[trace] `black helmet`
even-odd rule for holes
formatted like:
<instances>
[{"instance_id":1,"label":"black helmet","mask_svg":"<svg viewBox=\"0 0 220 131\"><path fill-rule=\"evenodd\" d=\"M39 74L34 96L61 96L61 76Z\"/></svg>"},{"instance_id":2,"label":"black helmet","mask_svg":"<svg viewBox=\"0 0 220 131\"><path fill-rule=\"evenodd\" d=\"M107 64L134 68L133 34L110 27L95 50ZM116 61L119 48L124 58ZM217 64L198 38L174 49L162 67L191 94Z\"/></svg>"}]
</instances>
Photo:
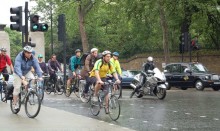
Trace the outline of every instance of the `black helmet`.
<instances>
[{"instance_id":1,"label":"black helmet","mask_svg":"<svg viewBox=\"0 0 220 131\"><path fill-rule=\"evenodd\" d=\"M75 53L80 52L82 51L80 49L76 49L75 52Z\"/></svg>"}]
</instances>

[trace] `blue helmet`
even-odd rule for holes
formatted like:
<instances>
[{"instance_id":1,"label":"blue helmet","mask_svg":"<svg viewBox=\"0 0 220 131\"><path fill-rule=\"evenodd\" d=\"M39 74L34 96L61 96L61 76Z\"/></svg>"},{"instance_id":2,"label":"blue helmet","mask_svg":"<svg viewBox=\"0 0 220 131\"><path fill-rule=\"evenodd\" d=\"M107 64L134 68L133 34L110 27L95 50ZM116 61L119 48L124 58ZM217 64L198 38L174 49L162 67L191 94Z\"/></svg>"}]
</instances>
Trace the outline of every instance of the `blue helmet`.
<instances>
[{"instance_id":1,"label":"blue helmet","mask_svg":"<svg viewBox=\"0 0 220 131\"><path fill-rule=\"evenodd\" d=\"M116 52L111 53L114 55L112 56L117 56L118 58L119 54L120 53Z\"/></svg>"}]
</instances>

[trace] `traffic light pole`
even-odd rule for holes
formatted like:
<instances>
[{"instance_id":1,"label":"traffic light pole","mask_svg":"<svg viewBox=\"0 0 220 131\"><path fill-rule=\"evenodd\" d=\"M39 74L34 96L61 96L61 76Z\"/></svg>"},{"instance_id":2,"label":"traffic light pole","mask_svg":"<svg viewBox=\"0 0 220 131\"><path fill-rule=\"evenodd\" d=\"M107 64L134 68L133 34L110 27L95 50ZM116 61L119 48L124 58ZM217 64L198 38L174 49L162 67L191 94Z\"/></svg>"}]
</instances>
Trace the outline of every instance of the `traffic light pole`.
<instances>
[{"instance_id":1,"label":"traffic light pole","mask_svg":"<svg viewBox=\"0 0 220 131\"><path fill-rule=\"evenodd\" d=\"M29 36L28 29L28 2L25 2L25 45L28 45L28 34Z\"/></svg>"}]
</instances>

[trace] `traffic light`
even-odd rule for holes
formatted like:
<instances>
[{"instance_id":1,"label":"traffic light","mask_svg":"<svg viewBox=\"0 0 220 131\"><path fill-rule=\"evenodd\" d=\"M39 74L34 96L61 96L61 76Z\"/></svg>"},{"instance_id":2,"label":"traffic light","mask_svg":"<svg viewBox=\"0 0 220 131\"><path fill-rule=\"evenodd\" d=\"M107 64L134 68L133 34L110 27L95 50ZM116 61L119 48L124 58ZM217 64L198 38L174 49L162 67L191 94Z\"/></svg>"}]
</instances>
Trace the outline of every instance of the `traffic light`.
<instances>
[{"instance_id":1,"label":"traffic light","mask_svg":"<svg viewBox=\"0 0 220 131\"><path fill-rule=\"evenodd\" d=\"M10 16L10 21L12 22L16 22L16 24L10 24L10 28L11 30L15 30L21 32L22 30L22 6L18 6L20 7L10 8L10 12L11 14L15 14L17 15Z\"/></svg>"},{"instance_id":2,"label":"traffic light","mask_svg":"<svg viewBox=\"0 0 220 131\"><path fill-rule=\"evenodd\" d=\"M63 15L59 15L58 18L58 39L59 41L63 41L64 40L65 28L64 30L65 24L64 16Z\"/></svg>"},{"instance_id":3,"label":"traffic light","mask_svg":"<svg viewBox=\"0 0 220 131\"><path fill-rule=\"evenodd\" d=\"M190 33L186 32L184 32L184 34L183 32L179 38L180 42L181 42L179 46L179 49L180 53L188 52L190 48L191 38Z\"/></svg>"},{"instance_id":4,"label":"traffic light","mask_svg":"<svg viewBox=\"0 0 220 131\"><path fill-rule=\"evenodd\" d=\"M46 32L48 29L48 25L44 23L39 23L39 17L41 16L35 15L31 15L30 18L30 31L33 32L37 31Z\"/></svg>"}]
</instances>

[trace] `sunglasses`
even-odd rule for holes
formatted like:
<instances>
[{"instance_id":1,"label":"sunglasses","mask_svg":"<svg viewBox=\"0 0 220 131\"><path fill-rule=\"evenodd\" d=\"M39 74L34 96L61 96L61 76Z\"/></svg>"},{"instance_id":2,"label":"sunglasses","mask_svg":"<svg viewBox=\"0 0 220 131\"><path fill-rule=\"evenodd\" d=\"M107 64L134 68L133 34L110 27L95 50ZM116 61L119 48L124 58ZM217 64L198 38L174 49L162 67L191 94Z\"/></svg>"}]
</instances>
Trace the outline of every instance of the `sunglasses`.
<instances>
[{"instance_id":1,"label":"sunglasses","mask_svg":"<svg viewBox=\"0 0 220 131\"><path fill-rule=\"evenodd\" d=\"M42 57L37 57L40 58L44 58Z\"/></svg>"}]
</instances>

